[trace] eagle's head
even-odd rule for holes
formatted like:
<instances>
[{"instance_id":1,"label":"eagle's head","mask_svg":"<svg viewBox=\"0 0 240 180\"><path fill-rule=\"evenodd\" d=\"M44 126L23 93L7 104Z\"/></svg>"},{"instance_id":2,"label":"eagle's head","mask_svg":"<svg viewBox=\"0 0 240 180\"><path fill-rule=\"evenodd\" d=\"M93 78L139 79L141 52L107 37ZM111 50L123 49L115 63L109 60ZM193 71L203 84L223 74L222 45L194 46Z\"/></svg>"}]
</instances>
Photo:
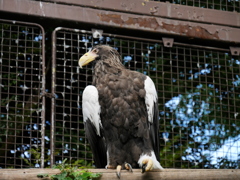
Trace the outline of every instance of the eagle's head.
<instances>
[{"instance_id":1,"label":"eagle's head","mask_svg":"<svg viewBox=\"0 0 240 180\"><path fill-rule=\"evenodd\" d=\"M94 62L95 65L97 62L101 62L110 66L119 67L123 68L124 67L121 61L121 58L117 50L107 45L98 45L96 46L95 46L88 52L83 55L79 60L79 65L81 69L83 65L84 66L90 63L90 62Z\"/></svg>"}]
</instances>

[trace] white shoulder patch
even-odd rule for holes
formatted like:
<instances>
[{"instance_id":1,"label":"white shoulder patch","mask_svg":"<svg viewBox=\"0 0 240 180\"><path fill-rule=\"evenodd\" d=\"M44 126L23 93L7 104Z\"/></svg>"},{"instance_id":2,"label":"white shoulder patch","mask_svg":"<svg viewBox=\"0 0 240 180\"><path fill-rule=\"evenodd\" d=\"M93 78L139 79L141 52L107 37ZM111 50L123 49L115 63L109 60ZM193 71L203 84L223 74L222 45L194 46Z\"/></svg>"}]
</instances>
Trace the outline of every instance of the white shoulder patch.
<instances>
[{"instance_id":1,"label":"white shoulder patch","mask_svg":"<svg viewBox=\"0 0 240 180\"><path fill-rule=\"evenodd\" d=\"M152 80L147 75L147 78L144 83L144 88L146 92L145 98L145 102L148 114L148 121L152 123L153 122L154 108L154 103L157 102L157 92L154 84Z\"/></svg>"},{"instance_id":2,"label":"white shoulder patch","mask_svg":"<svg viewBox=\"0 0 240 180\"><path fill-rule=\"evenodd\" d=\"M92 122L96 129L96 134L100 136L100 127L102 126L100 116L101 109L100 106L98 99L99 99L98 91L96 87L91 85L89 85L84 89L82 97L82 105L83 119L85 123L87 120L88 119Z\"/></svg>"}]
</instances>

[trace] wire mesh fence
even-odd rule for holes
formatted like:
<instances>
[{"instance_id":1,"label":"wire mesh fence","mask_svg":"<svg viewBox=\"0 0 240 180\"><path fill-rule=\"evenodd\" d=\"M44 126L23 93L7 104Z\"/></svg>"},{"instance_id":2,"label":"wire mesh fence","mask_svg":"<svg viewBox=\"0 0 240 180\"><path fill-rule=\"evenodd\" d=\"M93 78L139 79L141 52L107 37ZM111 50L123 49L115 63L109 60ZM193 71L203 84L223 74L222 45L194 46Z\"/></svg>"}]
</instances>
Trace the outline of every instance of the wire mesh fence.
<instances>
[{"instance_id":1,"label":"wire mesh fence","mask_svg":"<svg viewBox=\"0 0 240 180\"><path fill-rule=\"evenodd\" d=\"M101 44L108 44L117 49L122 56L123 63L127 68L144 73L152 78L158 91L160 119L160 154L162 166L166 168L239 168L240 140L239 130L240 126L240 56L232 56L229 49L222 49L215 47L192 45L174 42L172 47L165 47L162 41L158 40L103 33L99 30L89 31L74 29L60 28L54 29L52 43L53 56L52 67L52 78L45 80L44 31L41 27L35 24L12 22L0 20L1 49L0 60L0 168L48 167L61 162L66 158L72 163L80 163L84 165L94 165L91 150L85 137L84 128L82 119L81 98L84 88L92 82L92 70L90 65L80 70L78 66L78 59L94 45ZM52 108L46 108L45 99L46 92L45 87L46 83L52 83L52 95L48 94L52 101ZM51 119L46 114L51 114Z\"/></svg>"},{"instance_id":2,"label":"wire mesh fence","mask_svg":"<svg viewBox=\"0 0 240 180\"><path fill-rule=\"evenodd\" d=\"M239 89L240 85L240 63L239 56L232 56L228 49L220 49L216 48L195 46L186 44L174 43L174 46L170 48L164 46L162 41L117 35L106 34L102 34L97 31L92 32L88 31L62 28L58 28L54 35L55 39L53 43L55 47L54 53L56 57L53 63L54 75L54 86L53 91L55 98L52 103L53 113L52 125L55 122L55 127L52 126L52 131L56 133L52 138L55 146L53 154L55 154L52 163L59 162L66 158L72 161L80 159L84 159L85 165L92 165L92 157L90 148L87 143L84 133L81 110L81 95L84 88L91 83L92 77L91 65L81 70L78 66L78 58L86 52L94 45L99 44L107 44L116 48L122 55L123 63L127 68L138 71L150 76L153 80L157 88L159 97L160 123L160 147L161 164L167 168L236 168L239 166L240 138L239 134L240 122L240 93Z\"/></svg>"},{"instance_id":3,"label":"wire mesh fence","mask_svg":"<svg viewBox=\"0 0 240 180\"><path fill-rule=\"evenodd\" d=\"M43 45L44 33L42 28L36 24L13 22L1 20L0 23L0 48L1 52L0 57L0 167L2 168L17 167L40 167L41 161L41 149L44 149L44 126L41 125L44 123L44 114L45 98L40 96L41 92L44 88L44 77L43 73L44 61L44 52ZM36 157L32 155L36 153Z\"/></svg>"},{"instance_id":4,"label":"wire mesh fence","mask_svg":"<svg viewBox=\"0 0 240 180\"><path fill-rule=\"evenodd\" d=\"M238 0L152 0L150 1L168 2L175 4L177 4L189 6L204 8L220 10L225 11L232 11L240 12L240 1Z\"/></svg>"}]
</instances>

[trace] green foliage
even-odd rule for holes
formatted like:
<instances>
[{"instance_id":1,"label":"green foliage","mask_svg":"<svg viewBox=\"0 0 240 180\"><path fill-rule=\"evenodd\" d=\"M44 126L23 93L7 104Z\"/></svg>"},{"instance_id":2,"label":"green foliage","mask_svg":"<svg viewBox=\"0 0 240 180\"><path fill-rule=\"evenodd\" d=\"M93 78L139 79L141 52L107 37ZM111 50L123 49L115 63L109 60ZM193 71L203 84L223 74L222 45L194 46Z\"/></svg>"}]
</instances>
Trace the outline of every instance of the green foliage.
<instances>
[{"instance_id":1,"label":"green foliage","mask_svg":"<svg viewBox=\"0 0 240 180\"><path fill-rule=\"evenodd\" d=\"M58 169L62 172L59 174L54 175L40 174L36 176L42 178L46 177L50 177L53 180L87 180L96 179L100 177L102 175L99 173L93 173L89 171L84 169L85 167L79 165L83 163L83 160L79 160L74 162L72 165L66 163L67 159L64 159L62 163L54 166L54 169Z\"/></svg>"},{"instance_id":2,"label":"green foliage","mask_svg":"<svg viewBox=\"0 0 240 180\"><path fill-rule=\"evenodd\" d=\"M35 160L36 162L35 163L40 163L41 153L40 154L40 149L39 148L37 149L31 149L26 152L31 153L29 154L35 158L33 159L37 159ZM30 160L27 158L22 158L24 162L30 166L30 167L34 167L34 164L32 164Z\"/></svg>"},{"instance_id":3,"label":"green foliage","mask_svg":"<svg viewBox=\"0 0 240 180\"><path fill-rule=\"evenodd\" d=\"M37 148L37 149L32 148L24 152L28 152L30 154L28 155L32 157L30 158L25 158L19 157L22 159L23 159L24 162L31 167L32 167L36 166L33 164L40 164L41 162L41 148ZM50 160L50 155L45 155L44 162L46 162ZM48 152L44 153L47 154L47 153ZM56 155L56 152L55 153Z\"/></svg>"}]
</instances>

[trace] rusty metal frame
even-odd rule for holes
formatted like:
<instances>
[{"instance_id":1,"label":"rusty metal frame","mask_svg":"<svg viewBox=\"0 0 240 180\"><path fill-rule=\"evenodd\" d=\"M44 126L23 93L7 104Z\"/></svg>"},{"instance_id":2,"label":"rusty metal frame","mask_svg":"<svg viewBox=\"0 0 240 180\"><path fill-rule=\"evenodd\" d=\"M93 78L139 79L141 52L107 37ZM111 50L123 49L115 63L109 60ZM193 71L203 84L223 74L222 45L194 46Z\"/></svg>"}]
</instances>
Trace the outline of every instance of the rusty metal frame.
<instances>
[{"instance_id":1,"label":"rusty metal frame","mask_svg":"<svg viewBox=\"0 0 240 180\"><path fill-rule=\"evenodd\" d=\"M101 32L101 30L94 30L90 31L75 29L60 27L58 27L53 31L52 36L52 94L58 93L56 91L56 62L56 56L57 52L56 47L56 42L57 38L56 35L58 31L67 32L90 34L97 31ZM51 165L52 167L54 163L55 165L55 151L54 153L55 147L54 148L55 141L55 125L54 125L56 118L55 108L56 106L56 102L55 98L52 98L51 109L51 136ZM102 35L105 36L120 38L129 40L134 41L134 40L147 42L159 44L164 44L164 40L157 40L145 38L136 37L132 37L118 34L114 34L104 33L103 31ZM215 47L201 46L197 45L193 45L185 43L174 42L174 46L176 45L178 46L190 48L197 48L207 50L219 51L230 53L230 49L227 49ZM171 48L169 45L167 48Z\"/></svg>"},{"instance_id":2,"label":"rusty metal frame","mask_svg":"<svg viewBox=\"0 0 240 180\"><path fill-rule=\"evenodd\" d=\"M18 13L27 15L66 20L78 22L91 23L100 25L138 30L175 35L179 35L184 37L197 38L212 40L240 43L240 14L233 12L226 12L200 8L150 1L141 1L133 0L117 2L108 0L99 2L98 0L79 2L76 0L71 0L67 2L63 0L33 1L27 0L23 0L20 2L17 0L10 0L6 1L0 0L0 10L6 12ZM155 13L155 7L158 7Z\"/></svg>"},{"instance_id":3,"label":"rusty metal frame","mask_svg":"<svg viewBox=\"0 0 240 180\"><path fill-rule=\"evenodd\" d=\"M226 25L240 27L240 14L231 12L219 11L203 8L194 7L164 2L144 0L126 0L118 1L106 0L102 1L96 0L89 1L67 0L69 1L61 0L47 0L47 1L66 5L71 4L76 6L89 7L97 9L110 10L120 12L127 12L130 14L135 14L152 16L168 18L173 19L186 20L195 22L208 23L212 23L222 25Z\"/></svg>"},{"instance_id":4,"label":"rusty metal frame","mask_svg":"<svg viewBox=\"0 0 240 180\"><path fill-rule=\"evenodd\" d=\"M132 40L147 41L157 43L164 43L163 40L159 40L147 38L135 37L123 35L118 34L114 34L102 32L102 35L106 36L115 37L124 38ZM230 49L221 48L215 47L204 46L192 44L182 43L178 42L174 42L174 45L179 45L189 47L200 48L205 49L209 49L219 51L226 51L230 52ZM53 31L52 40L52 46L55 47L56 36L55 36L57 31L63 30L67 31L82 32L89 33L93 33L93 30L91 31L77 29L73 29L64 27L58 27ZM52 59L55 59L56 52L53 48L52 53ZM51 66L53 67L53 73L55 70L55 66ZM101 29L100 31L102 31Z\"/></svg>"},{"instance_id":5,"label":"rusty metal frame","mask_svg":"<svg viewBox=\"0 0 240 180\"><path fill-rule=\"evenodd\" d=\"M45 66L46 68L45 61L45 32L44 28L40 25L39 24L26 22L20 21L10 20L0 19L1 22L5 22L10 24L19 25L25 25L38 27L41 30L42 34L42 41L41 45L42 57L42 83L41 94L39 94L39 96L42 100L41 120L41 158L41 168L44 168L45 152L45 113L46 99L44 95L46 90L46 81Z\"/></svg>"}]
</instances>

